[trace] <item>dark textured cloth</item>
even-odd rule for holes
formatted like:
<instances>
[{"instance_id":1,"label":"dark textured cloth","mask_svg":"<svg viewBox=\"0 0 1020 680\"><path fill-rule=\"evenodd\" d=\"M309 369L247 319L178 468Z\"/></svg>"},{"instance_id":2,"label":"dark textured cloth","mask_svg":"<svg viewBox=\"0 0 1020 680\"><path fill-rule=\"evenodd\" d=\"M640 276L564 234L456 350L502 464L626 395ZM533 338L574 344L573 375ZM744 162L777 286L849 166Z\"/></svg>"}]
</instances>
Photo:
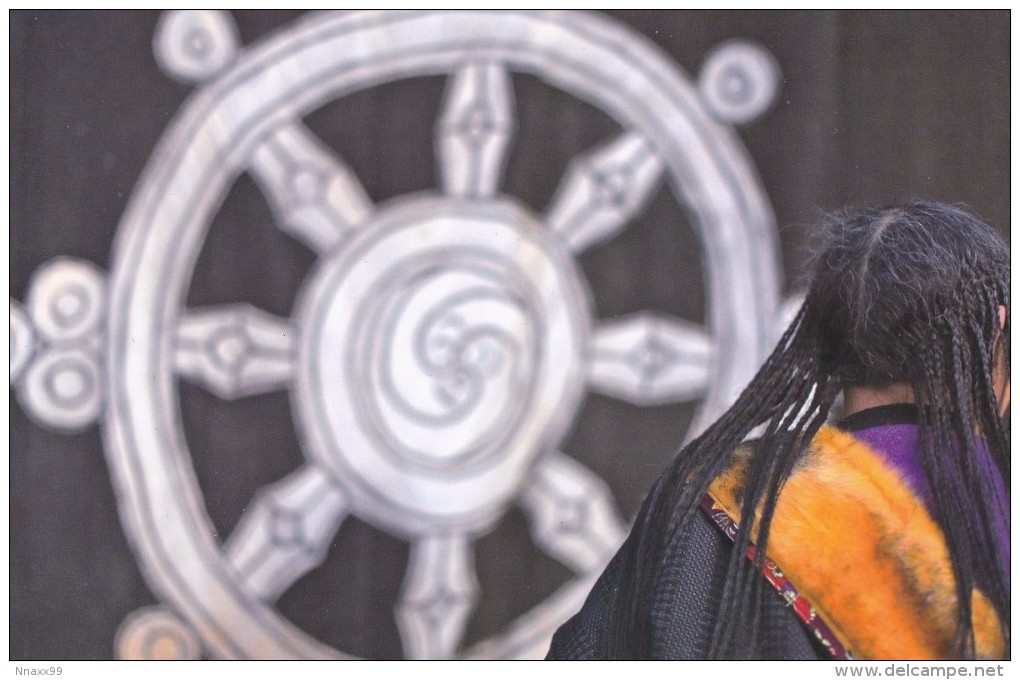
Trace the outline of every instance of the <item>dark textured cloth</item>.
<instances>
[{"instance_id":1,"label":"dark textured cloth","mask_svg":"<svg viewBox=\"0 0 1020 680\"><path fill-rule=\"evenodd\" d=\"M650 656L656 659L702 659L706 658L732 544L707 517L699 514L690 530L673 547L660 580L652 610ZM612 627L611 618L617 595L625 586L626 568L636 541L633 533L612 560L594 587L581 610L555 633L547 659L553 660L592 660L618 657L637 658L635 653L614 654L610 638ZM733 651L736 657L782 660L826 658L824 651L814 643L811 634L774 590L768 586L762 590L762 638L758 651L749 648Z\"/></svg>"}]
</instances>

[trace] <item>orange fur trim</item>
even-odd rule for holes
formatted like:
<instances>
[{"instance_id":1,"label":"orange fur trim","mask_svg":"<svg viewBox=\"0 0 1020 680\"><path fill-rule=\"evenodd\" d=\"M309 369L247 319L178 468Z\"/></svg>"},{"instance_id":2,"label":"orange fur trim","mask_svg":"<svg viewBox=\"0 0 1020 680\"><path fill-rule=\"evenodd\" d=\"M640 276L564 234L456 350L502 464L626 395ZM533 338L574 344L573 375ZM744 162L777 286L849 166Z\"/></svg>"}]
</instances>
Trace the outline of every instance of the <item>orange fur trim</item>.
<instances>
[{"instance_id":1,"label":"orange fur trim","mask_svg":"<svg viewBox=\"0 0 1020 680\"><path fill-rule=\"evenodd\" d=\"M918 497L880 456L853 436L830 427L822 427L802 461L781 490L766 552L857 658L884 659L944 659L950 656L957 599L945 538ZM972 604L978 658L1002 658L1004 648L998 618L985 596L975 589ZM733 520L740 521L741 491L748 447L740 447L729 470L712 483L709 493Z\"/></svg>"}]
</instances>

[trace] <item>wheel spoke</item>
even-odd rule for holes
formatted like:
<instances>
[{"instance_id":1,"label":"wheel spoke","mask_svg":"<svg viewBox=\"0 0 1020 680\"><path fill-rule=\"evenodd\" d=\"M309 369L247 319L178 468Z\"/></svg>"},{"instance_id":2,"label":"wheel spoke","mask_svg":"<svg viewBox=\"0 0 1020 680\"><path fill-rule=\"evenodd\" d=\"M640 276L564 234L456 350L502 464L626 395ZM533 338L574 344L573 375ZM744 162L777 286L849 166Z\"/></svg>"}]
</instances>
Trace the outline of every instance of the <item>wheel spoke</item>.
<instances>
[{"instance_id":1,"label":"wheel spoke","mask_svg":"<svg viewBox=\"0 0 1020 680\"><path fill-rule=\"evenodd\" d=\"M506 150L514 128L513 93L509 74L499 63L471 63L461 68L451 77L436 132L436 145L443 188L448 195L472 198L485 198L495 195L506 159Z\"/></svg>"},{"instance_id":2,"label":"wheel spoke","mask_svg":"<svg viewBox=\"0 0 1020 680\"><path fill-rule=\"evenodd\" d=\"M335 154L320 142L301 124L292 123L276 129L256 150L252 159L251 170L267 197L282 229L294 235L319 253L330 252L354 229L364 222L373 209L370 199L354 174Z\"/></svg>"},{"instance_id":3,"label":"wheel spoke","mask_svg":"<svg viewBox=\"0 0 1020 680\"><path fill-rule=\"evenodd\" d=\"M603 324L595 333L588 370L591 387L599 392L644 406L692 400L707 393L713 350L710 338L701 327L676 319L664 318L642 313L616 323Z\"/></svg>"},{"instance_id":4,"label":"wheel spoke","mask_svg":"<svg viewBox=\"0 0 1020 680\"><path fill-rule=\"evenodd\" d=\"M230 399L282 389L289 384L293 369L293 331L287 322L246 304L241 304L191 312L182 319L177 330L174 357L175 367L178 374L205 387L221 398Z\"/></svg>"},{"instance_id":5,"label":"wheel spoke","mask_svg":"<svg viewBox=\"0 0 1020 680\"><path fill-rule=\"evenodd\" d=\"M538 464L532 476L522 493L521 502L532 518L532 530L536 545L580 574L601 570L625 538L626 530L618 515L608 486L597 476L575 460L561 453L555 452Z\"/></svg>"},{"instance_id":6,"label":"wheel spoke","mask_svg":"<svg viewBox=\"0 0 1020 680\"><path fill-rule=\"evenodd\" d=\"M550 228L561 234L575 252L579 252L596 243L609 238L639 212L658 184L664 166L644 138L630 131L602 147L573 161L562 184L553 200L546 219Z\"/></svg>"},{"instance_id":7,"label":"wheel spoke","mask_svg":"<svg viewBox=\"0 0 1020 680\"><path fill-rule=\"evenodd\" d=\"M250 589L267 602L273 601L300 577L322 562L332 539L346 514L347 501L337 486L320 468L312 466L303 468L272 486L261 491L245 514L225 546L228 559Z\"/></svg>"},{"instance_id":8,"label":"wheel spoke","mask_svg":"<svg viewBox=\"0 0 1020 680\"><path fill-rule=\"evenodd\" d=\"M412 659L439 659L452 657L463 635L468 617L477 597L478 587L474 572L473 555L466 536L462 534L443 534L427 536L417 541L412 548L411 560L396 614L406 656Z\"/></svg>"}]
</instances>

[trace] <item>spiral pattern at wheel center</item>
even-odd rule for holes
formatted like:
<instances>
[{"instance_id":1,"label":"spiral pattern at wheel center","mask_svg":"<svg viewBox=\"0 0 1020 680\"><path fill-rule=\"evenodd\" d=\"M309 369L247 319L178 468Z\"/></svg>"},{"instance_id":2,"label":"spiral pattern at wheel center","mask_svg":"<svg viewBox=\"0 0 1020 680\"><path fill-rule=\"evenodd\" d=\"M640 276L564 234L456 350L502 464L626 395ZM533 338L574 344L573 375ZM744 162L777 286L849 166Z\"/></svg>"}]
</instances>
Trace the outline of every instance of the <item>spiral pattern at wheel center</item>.
<instances>
[{"instance_id":1,"label":"spiral pattern at wheel center","mask_svg":"<svg viewBox=\"0 0 1020 680\"><path fill-rule=\"evenodd\" d=\"M534 381L533 370L540 350L536 330L541 316L525 274L483 250L464 249L451 252L425 251L409 258L375 296L364 302L365 313L356 320L357 343L350 368L361 411L381 448L408 464L434 471L457 470L497 453L527 412Z\"/></svg>"}]
</instances>

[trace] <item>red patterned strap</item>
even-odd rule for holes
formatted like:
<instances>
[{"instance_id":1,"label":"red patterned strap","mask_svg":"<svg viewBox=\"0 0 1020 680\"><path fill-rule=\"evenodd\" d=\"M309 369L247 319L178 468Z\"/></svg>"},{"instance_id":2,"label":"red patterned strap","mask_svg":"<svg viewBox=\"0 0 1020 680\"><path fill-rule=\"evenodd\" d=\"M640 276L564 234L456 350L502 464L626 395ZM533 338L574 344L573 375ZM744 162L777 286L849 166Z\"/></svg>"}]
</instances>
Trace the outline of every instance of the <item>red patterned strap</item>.
<instances>
[{"instance_id":1,"label":"red patterned strap","mask_svg":"<svg viewBox=\"0 0 1020 680\"><path fill-rule=\"evenodd\" d=\"M854 658L851 653L830 628L817 614L812 605L801 595L785 576L777 564L766 557L762 568L762 572L767 581L775 588L797 615L812 632L835 660L850 660ZM730 540L734 540L739 526L711 496L706 495L699 506ZM755 545L748 547L747 556L753 562L755 554Z\"/></svg>"}]
</instances>

